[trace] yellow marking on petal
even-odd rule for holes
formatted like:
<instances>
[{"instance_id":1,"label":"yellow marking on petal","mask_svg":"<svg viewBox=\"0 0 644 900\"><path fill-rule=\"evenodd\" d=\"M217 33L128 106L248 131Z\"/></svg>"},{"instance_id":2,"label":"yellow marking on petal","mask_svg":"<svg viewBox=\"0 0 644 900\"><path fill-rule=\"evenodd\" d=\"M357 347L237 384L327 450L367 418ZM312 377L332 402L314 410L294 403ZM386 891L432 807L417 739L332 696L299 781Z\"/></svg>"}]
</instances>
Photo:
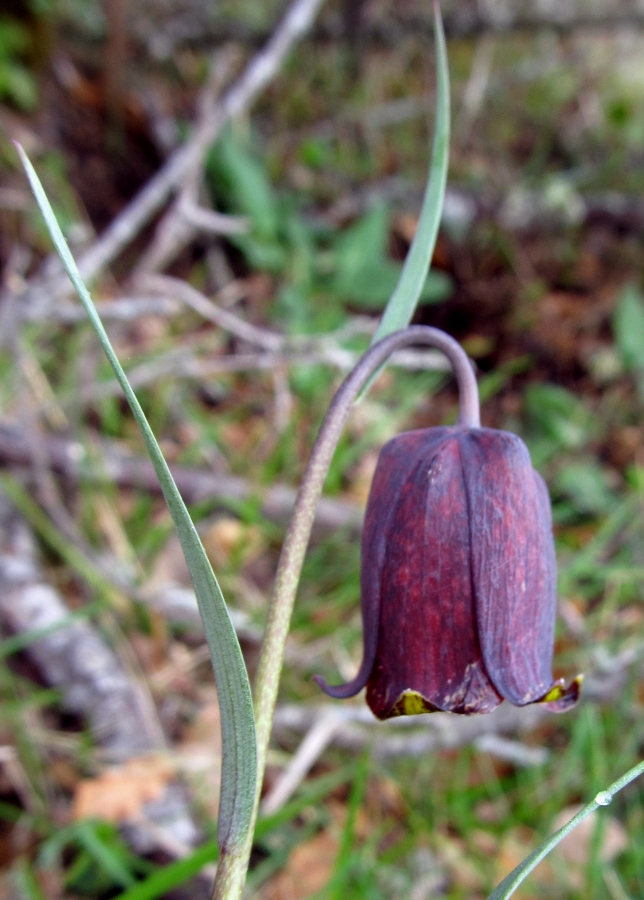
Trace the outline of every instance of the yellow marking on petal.
<instances>
[{"instance_id":1,"label":"yellow marking on petal","mask_svg":"<svg viewBox=\"0 0 644 900\"><path fill-rule=\"evenodd\" d=\"M570 686L566 689L564 680L562 679L555 683L546 695L545 695L536 702L550 702L555 701L564 696L569 696L572 694L575 687L579 690L584 679L584 675L579 673L571 682Z\"/></svg>"},{"instance_id":2,"label":"yellow marking on petal","mask_svg":"<svg viewBox=\"0 0 644 900\"><path fill-rule=\"evenodd\" d=\"M419 693L412 690L406 690L401 694L391 710L390 716L416 715L426 713L434 712L438 709Z\"/></svg>"},{"instance_id":3,"label":"yellow marking on petal","mask_svg":"<svg viewBox=\"0 0 644 900\"><path fill-rule=\"evenodd\" d=\"M556 684L541 698L540 698L539 702L551 702L560 699L564 695L565 691L564 685Z\"/></svg>"}]
</instances>

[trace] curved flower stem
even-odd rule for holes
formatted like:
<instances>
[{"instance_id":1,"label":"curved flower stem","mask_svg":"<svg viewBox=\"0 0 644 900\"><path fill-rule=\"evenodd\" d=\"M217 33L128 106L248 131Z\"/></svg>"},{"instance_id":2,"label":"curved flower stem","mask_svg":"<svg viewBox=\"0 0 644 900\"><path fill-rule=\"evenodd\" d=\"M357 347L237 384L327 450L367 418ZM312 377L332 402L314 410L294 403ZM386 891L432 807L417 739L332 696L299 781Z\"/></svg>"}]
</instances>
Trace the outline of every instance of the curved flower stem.
<instances>
[{"instance_id":1,"label":"curved flower stem","mask_svg":"<svg viewBox=\"0 0 644 900\"><path fill-rule=\"evenodd\" d=\"M413 326L389 335L370 348L347 377L333 398L311 453L298 494L279 560L255 684L254 700L256 720L258 776L253 825L256 820L286 641L295 597L315 515L315 508L339 439L350 414L354 400L370 378L394 351L412 344L429 345L443 352L451 364L458 384L460 403L459 423L468 427L480 427L479 397L475 376L468 357L458 343L442 331L426 326ZM232 856L222 855L218 867L212 900L236 900L241 896L252 843L252 828L246 845Z\"/></svg>"}]
</instances>

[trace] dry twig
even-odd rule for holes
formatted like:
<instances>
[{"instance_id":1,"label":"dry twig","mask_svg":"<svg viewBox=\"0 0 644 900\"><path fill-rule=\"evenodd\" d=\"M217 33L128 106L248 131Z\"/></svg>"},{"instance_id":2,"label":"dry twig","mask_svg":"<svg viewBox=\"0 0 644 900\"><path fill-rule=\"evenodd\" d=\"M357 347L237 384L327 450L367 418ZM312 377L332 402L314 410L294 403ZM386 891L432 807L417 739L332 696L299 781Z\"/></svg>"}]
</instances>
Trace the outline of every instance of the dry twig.
<instances>
[{"instance_id":1,"label":"dry twig","mask_svg":"<svg viewBox=\"0 0 644 900\"><path fill-rule=\"evenodd\" d=\"M249 63L241 76L218 103L209 109L188 141L171 155L164 165L146 184L89 249L80 258L79 267L84 279L91 282L107 268L151 220L172 195L201 163L206 152L228 122L245 111L269 82L274 78L291 47L308 31L321 5L324 0L294 0L266 45ZM25 301L31 305L51 307L54 301L70 293L71 286L66 276L59 275L53 279L46 276L33 284Z\"/></svg>"},{"instance_id":2,"label":"dry twig","mask_svg":"<svg viewBox=\"0 0 644 900\"><path fill-rule=\"evenodd\" d=\"M97 740L115 761L160 747L160 731L147 723L156 722L156 714L146 708L147 699L127 677L116 657L89 623L81 620L71 622L32 644L29 651L48 683L61 688L67 705L72 710L88 717ZM54 628L69 618L69 611L56 591L44 582L38 567L34 543L29 528L1 494L0 496L0 617L13 632L20 633L34 629Z\"/></svg>"},{"instance_id":3,"label":"dry twig","mask_svg":"<svg viewBox=\"0 0 644 900\"><path fill-rule=\"evenodd\" d=\"M29 644L26 651L41 673L46 683L61 689L64 706L87 720L104 759L117 762L164 747L164 739L146 690L130 676L117 655L87 620L70 620L70 612L60 595L44 580L38 564L33 538L27 524L0 493L0 620L4 627L17 634L44 629L46 634ZM145 806L146 816L179 840L195 842L199 834L187 808L184 790L180 784L171 784L162 797ZM151 850L149 836L132 829L133 842L139 850Z\"/></svg>"},{"instance_id":4,"label":"dry twig","mask_svg":"<svg viewBox=\"0 0 644 900\"><path fill-rule=\"evenodd\" d=\"M278 811L291 797L332 740L343 721L342 717L338 715L336 709L330 708L323 713L313 724L306 734L297 751L293 756L279 779L262 802L261 810L263 815L270 815Z\"/></svg>"},{"instance_id":5,"label":"dry twig","mask_svg":"<svg viewBox=\"0 0 644 900\"><path fill-rule=\"evenodd\" d=\"M116 442L100 441L96 453L89 452L77 441L47 435L45 439L48 460L52 470L73 482L112 483L124 487L138 488L159 495L160 487L152 465L147 459L126 454ZM256 486L239 477L219 474L211 470L172 465L170 469L184 499L188 504L206 500L219 500L224 507L227 501L241 502L254 498L261 498L261 512L267 519L282 523L288 519L294 503L295 491L286 485L274 484L267 488ZM322 497L319 501L316 516L316 527L321 530L359 527L362 520L362 509L353 502ZM0 466L30 467L31 456L24 432L11 423L0 421Z\"/></svg>"}]
</instances>

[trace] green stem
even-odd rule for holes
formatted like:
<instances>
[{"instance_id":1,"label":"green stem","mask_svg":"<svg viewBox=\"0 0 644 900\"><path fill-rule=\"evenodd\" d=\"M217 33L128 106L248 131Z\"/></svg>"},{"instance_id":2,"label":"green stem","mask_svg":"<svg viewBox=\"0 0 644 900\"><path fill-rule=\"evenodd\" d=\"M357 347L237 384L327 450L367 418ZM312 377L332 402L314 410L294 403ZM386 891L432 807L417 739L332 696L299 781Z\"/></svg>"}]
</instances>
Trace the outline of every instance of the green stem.
<instances>
[{"instance_id":1,"label":"green stem","mask_svg":"<svg viewBox=\"0 0 644 900\"><path fill-rule=\"evenodd\" d=\"M459 424L469 427L480 427L479 401L475 376L468 358L458 343L443 332L426 326L413 326L389 335L371 347L344 381L332 401L313 448L298 494L279 560L256 679L254 700L256 720L258 775L253 824L244 847L233 856L223 853L220 858L212 900L238 900L242 892L252 844L252 835L258 811L267 752L292 611L305 553L308 545L316 508L332 458L356 397L370 378L394 351L413 344L429 345L438 349L446 355L451 364L458 383L460 402Z\"/></svg>"},{"instance_id":2,"label":"green stem","mask_svg":"<svg viewBox=\"0 0 644 900\"><path fill-rule=\"evenodd\" d=\"M246 879L254 829L256 821L256 813L251 825L251 829L247 838L238 851L234 853L225 851L221 852L219 857L213 890L213 900L238 900L242 895Z\"/></svg>"}]
</instances>

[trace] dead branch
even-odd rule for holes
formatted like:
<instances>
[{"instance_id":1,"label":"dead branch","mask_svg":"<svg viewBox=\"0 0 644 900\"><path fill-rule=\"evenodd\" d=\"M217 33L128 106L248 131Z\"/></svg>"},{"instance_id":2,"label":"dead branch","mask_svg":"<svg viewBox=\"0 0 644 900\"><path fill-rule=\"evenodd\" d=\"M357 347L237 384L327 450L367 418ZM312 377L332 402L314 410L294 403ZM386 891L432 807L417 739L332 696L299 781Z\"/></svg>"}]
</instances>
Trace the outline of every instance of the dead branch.
<instances>
[{"instance_id":1,"label":"dead branch","mask_svg":"<svg viewBox=\"0 0 644 900\"><path fill-rule=\"evenodd\" d=\"M104 759L117 763L164 747L164 738L148 694L130 675L115 652L87 620L70 619L70 612L61 596L44 579L38 562L34 540L28 526L2 494L0 494L0 620L5 628L17 634L43 629L49 632L28 645L26 651L41 673L46 683L61 689L64 707L87 720ZM187 808L185 792L181 785L172 783L162 797L146 806L145 813L148 819L182 841L195 842L199 834ZM136 847L140 850L151 849L150 837L130 829Z\"/></svg>"},{"instance_id":2,"label":"dead branch","mask_svg":"<svg viewBox=\"0 0 644 900\"><path fill-rule=\"evenodd\" d=\"M96 739L115 761L161 747L161 732L147 723L155 722L156 714L147 707L147 699L127 677L116 657L88 622L76 620L44 637L30 646L29 652L49 684L62 688L66 706L76 713L87 716ZM0 496L0 615L12 632L21 633L34 629L52 628L69 618L69 611L58 593L44 581L37 562L34 542L28 527L1 494Z\"/></svg>"},{"instance_id":3,"label":"dead branch","mask_svg":"<svg viewBox=\"0 0 644 900\"><path fill-rule=\"evenodd\" d=\"M220 235L241 234L247 232L250 226L249 220L244 217L225 214L190 203L185 203L180 210L181 214L194 227L197 232L201 231L209 234Z\"/></svg>"},{"instance_id":4,"label":"dead branch","mask_svg":"<svg viewBox=\"0 0 644 900\"><path fill-rule=\"evenodd\" d=\"M177 299L155 295L150 297L144 296L123 296L107 301L100 301L95 304L99 315L103 322L127 322L146 316L160 316L168 318L175 315L182 310L183 306ZM47 310L26 306L21 317L23 321L62 324L75 324L87 321L87 313L80 303L62 302Z\"/></svg>"},{"instance_id":5,"label":"dead branch","mask_svg":"<svg viewBox=\"0 0 644 900\"><path fill-rule=\"evenodd\" d=\"M292 45L308 31L321 5L324 0L294 0L266 45L250 62L238 80L215 106L210 108L189 140L171 155L165 164L146 184L89 249L80 258L79 267L84 279L91 282L104 270L141 231L181 185L188 173L201 163L203 156L228 122L245 111L276 74ZM46 277L33 285L24 301L37 306L53 306L52 301L70 293L72 288L66 276L52 279Z\"/></svg>"},{"instance_id":6,"label":"dead branch","mask_svg":"<svg viewBox=\"0 0 644 900\"><path fill-rule=\"evenodd\" d=\"M49 463L54 472L75 483L85 481L97 484L111 483L126 488L137 488L160 496L160 487L152 465L146 458L129 456L114 442L100 441L95 450L88 452L79 442L53 436L43 437ZM295 501L295 490L285 485L275 484L267 488L256 487L240 477L219 474L204 469L172 465L171 470L184 499L188 504L206 500L220 501L224 507L227 501L241 502L260 497L262 514L269 520L283 523L287 521ZM316 528L325 531L341 528L359 528L362 520L362 509L350 501L322 498L317 507ZM0 421L0 466L30 467L31 455L24 432L11 423Z\"/></svg>"},{"instance_id":7,"label":"dead branch","mask_svg":"<svg viewBox=\"0 0 644 900\"><path fill-rule=\"evenodd\" d=\"M164 378L186 378L202 383L222 374L258 371L273 372L280 367L326 365L345 373L351 370L359 360L359 354L340 348L330 348L288 353L247 353L217 356L211 359L198 358L190 349L173 350L151 361L142 363L128 371L128 379L133 389L138 389ZM444 371L448 366L432 351L402 350L391 356L390 365L412 371ZM66 406L75 409L113 396L119 396L122 390L115 378L104 382L86 385Z\"/></svg>"},{"instance_id":8,"label":"dead branch","mask_svg":"<svg viewBox=\"0 0 644 900\"><path fill-rule=\"evenodd\" d=\"M143 291L178 300L191 308L204 318L237 337L263 349L271 351L280 351L284 344L284 338L279 334L254 326L228 310L222 308L186 282L179 279L160 275L145 275L136 280Z\"/></svg>"},{"instance_id":9,"label":"dead branch","mask_svg":"<svg viewBox=\"0 0 644 900\"><path fill-rule=\"evenodd\" d=\"M342 723L342 718L336 714L336 709L329 709L316 720L306 734L298 749L271 790L262 802L262 814L271 815L278 811L290 798L297 789L310 770L331 742Z\"/></svg>"}]
</instances>

